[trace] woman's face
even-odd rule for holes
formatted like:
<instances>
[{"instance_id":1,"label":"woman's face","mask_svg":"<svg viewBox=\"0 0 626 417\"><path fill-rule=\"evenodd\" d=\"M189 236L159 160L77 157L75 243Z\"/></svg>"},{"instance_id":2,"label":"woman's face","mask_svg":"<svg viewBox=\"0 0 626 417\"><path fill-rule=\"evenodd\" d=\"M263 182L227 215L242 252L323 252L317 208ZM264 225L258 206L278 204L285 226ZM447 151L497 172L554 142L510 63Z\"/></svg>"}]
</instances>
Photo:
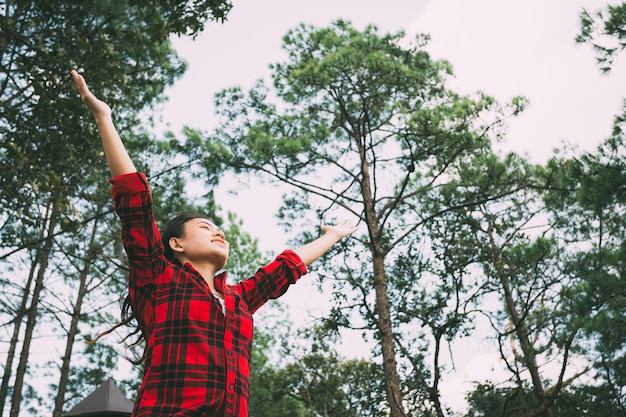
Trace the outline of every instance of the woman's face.
<instances>
[{"instance_id":1,"label":"woman's face","mask_svg":"<svg viewBox=\"0 0 626 417\"><path fill-rule=\"evenodd\" d=\"M188 262L192 264L199 263L210 263L214 265L217 271L225 266L229 253L229 245L226 241L223 233L219 227L207 219L203 218L195 218L187 221L184 225L184 236L170 239L170 244L175 252L183 262Z\"/></svg>"}]
</instances>

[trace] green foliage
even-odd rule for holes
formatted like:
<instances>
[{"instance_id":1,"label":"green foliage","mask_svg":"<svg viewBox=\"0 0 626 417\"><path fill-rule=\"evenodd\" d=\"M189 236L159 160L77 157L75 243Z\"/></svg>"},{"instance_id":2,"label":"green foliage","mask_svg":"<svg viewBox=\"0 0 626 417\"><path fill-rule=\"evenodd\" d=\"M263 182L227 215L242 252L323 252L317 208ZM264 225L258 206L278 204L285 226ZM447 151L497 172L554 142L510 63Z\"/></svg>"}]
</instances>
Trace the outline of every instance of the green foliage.
<instances>
[{"instance_id":1,"label":"green foliage","mask_svg":"<svg viewBox=\"0 0 626 417\"><path fill-rule=\"evenodd\" d=\"M224 123L208 144L220 143L230 150L229 166L290 184L300 191L287 198L280 214L291 228L341 216L355 216L368 230L330 253L321 275L320 286L333 290L334 304L323 328L334 335L344 326L374 332L375 353L382 353L388 393L393 390L393 356L384 353L397 349L407 409L419 415L447 414L438 386L447 369L442 360L445 346L473 333L476 318L485 318L510 376L510 388L481 385L472 395L473 415L576 415L581 409L589 413L591 398L602 398L601 412L613 413L623 406L624 290L622 283L624 260L624 116L617 116L612 135L595 154L566 158L559 153L544 166L537 166L518 155L494 155L490 143L502 137L505 118L519 114L527 103L521 96L504 106L482 92L464 97L445 87L452 72L449 62L433 60L425 51L426 35L410 40L403 33L379 35L374 26L359 31L343 20L327 28L297 27L283 38L288 61L273 65L273 91L261 82L246 93L234 87L217 96L217 106ZM339 387L323 366L338 362L330 355L312 350L288 370L299 379L298 392L315 393L309 403L321 414L330 409L339 416L343 409L340 395L327 402L316 377L338 392ZM604 32L619 42L613 49L598 45L602 65L609 69L616 52L622 50L623 6L610 6ZM579 42L596 41L592 18L586 19ZM595 386L580 383L585 372L599 379ZM570 365L572 361L582 365L579 374ZM550 364L561 366L551 373Z\"/></svg>"},{"instance_id":2,"label":"green foliage","mask_svg":"<svg viewBox=\"0 0 626 417\"><path fill-rule=\"evenodd\" d=\"M305 417L310 415L305 404L300 400L293 397L291 392L285 386L285 371L271 367L265 367L254 371L251 375L251 382L250 417Z\"/></svg>"},{"instance_id":3,"label":"green foliage","mask_svg":"<svg viewBox=\"0 0 626 417\"><path fill-rule=\"evenodd\" d=\"M194 0L174 1L152 0L148 1L136 0L129 0L128 5L132 7L144 7L151 12L151 22L148 33L154 37L160 37L164 39L170 34L195 37L203 31L206 23L210 21L224 22L227 18L228 14L232 8L232 2L228 0Z\"/></svg>"},{"instance_id":4,"label":"green foliage","mask_svg":"<svg viewBox=\"0 0 626 417\"><path fill-rule=\"evenodd\" d=\"M612 400L623 407L626 403L624 392L626 385L624 346L626 342L626 285L624 281L625 268L626 224L624 217L626 210L626 192L625 188L626 158L624 158L626 143L622 129L614 129L613 134L599 146L596 153L584 155L580 160L581 169L575 173L580 180L580 186L576 191L577 205L564 212L564 216L576 216L581 222L571 224L567 230L567 238L581 242L580 249L572 254L570 263L572 271L581 277L583 283L576 298L576 307L585 313L584 331L597 355L593 361L595 377L612 393ZM618 115L614 126L623 126L624 120L623 115Z\"/></svg>"},{"instance_id":5,"label":"green foliage","mask_svg":"<svg viewBox=\"0 0 626 417\"><path fill-rule=\"evenodd\" d=\"M482 406L496 415L507 407L514 407L514 415L549 415L553 400L565 383L563 373L568 367L568 361L585 343L577 337L585 314L577 310L568 301L568 291L575 292L576 277L567 273L561 258L566 246L544 221L548 213L543 203L544 181L559 173L545 167L536 167L517 155L511 154L503 158L490 154L484 154L459 165L456 177L442 186L438 195L444 203L433 198L437 207L448 207L456 205L458 209L447 211L432 223L437 226L430 234L439 262L445 266L437 276L459 276L457 290L448 292L448 299L462 301L454 312L478 312L491 323L498 345L497 350L510 374L510 382L517 387L509 389L511 405L505 397L481 399L488 402ZM555 372L548 371L547 364L557 363L562 367ZM470 319L478 316L471 314Z\"/></svg>"},{"instance_id":6,"label":"green foliage","mask_svg":"<svg viewBox=\"0 0 626 417\"><path fill-rule=\"evenodd\" d=\"M67 411L85 398L86 394L93 391L108 379L112 377L111 370L115 369L119 360L119 353L110 345L102 343L97 343L92 345L84 344L83 355L91 360L89 362L80 366L73 366L69 374L68 390L66 396L65 411ZM136 391L138 384L136 383L133 391L124 392L128 398L132 400L135 396L131 393ZM51 385L50 391L56 393L58 389L58 385ZM139 375L135 375L135 381L139 381ZM122 385L117 385L123 389Z\"/></svg>"},{"instance_id":7,"label":"green foliage","mask_svg":"<svg viewBox=\"0 0 626 417\"><path fill-rule=\"evenodd\" d=\"M588 416L592 417L623 416L624 412L614 400L606 395L610 388L599 385L577 385L568 388L561 393L551 410L551 417ZM468 396L469 409L465 417L518 417L524 415L520 408L521 403L526 407L532 406L532 395L528 389L520 396L519 391L513 388L499 387L491 383L478 384Z\"/></svg>"},{"instance_id":8,"label":"green foliage","mask_svg":"<svg viewBox=\"0 0 626 417\"><path fill-rule=\"evenodd\" d=\"M255 314L255 333L252 352L252 365L250 379L250 389L251 393L249 411L250 417L285 417L289 416L304 417L309 415L305 404L295 397L285 382L285 372L281 365L284 359L279 349L280 343L279 341L290 337L290 320L286 317L282 308L278 301L273 301L270 305L272 309L265 307Z\"/></svg>"},{"instance_id":9,"label":"green foliage","mask_svg":"<svg viewBox=\"0 0 626 417\"><path fill-rule=\"evenodd\" d=\"M288 32L282 44L288 60L273 65L273 90L260 81L247 94L235 87L217 94L217 109L223 124L205 146L224 145L231 152L226 164L240 172L246 172L293 186L299 192L288 195L279 215L290 230L351 216L363 225L362 234L333 248L318 270L322 286L333 291L334 305L324 325L332 332L344 327L360 329L378 342L374 352L382 354L387 393L393 396L387 404L417 404L415 411L443 414L445 407L439 402L441 377L440 356L444 346L471 329L470 313L476 285L460 268L465 266L458 249L452 261L445 261L445 246L433 250L434 239L450 239L445 233L449 224L442 221L438 235L430 237L439 219L493 197L482 192L509 194L517 175L507 168L506 161L487 165L496 173L482 172L484 179L469 176L460 188L456 181L465 169L477 174L491 154L491 141L500 138L505 117L519 113L525 105L524 98L515 98L510 105L501 105L482 92L464 97L445 86L453 71L447 61L432 59L426 51L428 36L406 37L403 32L382 35L371 25L360 31L341 19L325 29L302 25ZM490 175L500 176L504 170L512 177L498 189L487 181ZM401 378L397 376L396 360L400 358L410 364ZM431 364L424 361L431 346L436 354ZM390 353L397 349L401 352L397 358ZM453 193L456 188L464 190L465 194ZM436 251L438 259L428 257ZM392 410L394 416L404 412Z\"/></svg>"},{"instance_id":10,"label":"green foliage","mask_svg":"<svg viewBox=\"0 0 626 417\"><path fill-rule=\"evenodd\" d=\"M576 42L581 43L590 43L596 53L596 61L602 72L609 72L614 64L617 55L626 48L626 3L616 4L609 4L604 8L593 13L585 9L580 14L580 31L576 38Z\"/></svg>"},{"instance_id":11,"label":"green foliage","mask_svg":"<svg viewBox=\"0 0 626 417\"><path fill-rule=\"evenodd\" d=\"M88 8L82 2L53 2L19 0L3 3L0 25L0 100L3 104L0 119L0 237L3 243L0 253L2 281L8 281L7 270L24 271L11 277L12 288L0 312L8 334L12 333L24 342L24 350L19 352L12 341L0 391L0 410L5 408L10 380L19 393L24 365L29 362L31 336L24 335L24 320L36 339L43 333L60 345L66 340L66 354L71 356L71 341L78 327L72 320L79 319L85 325L92 325L98 314L105 316L111 307L117 311L125 281L124 254L119 241L118 227L110 208L110 189L105 179L109 176L92 117L80 102L69 76L71 68L84 72L91 89L111 105L119 129L130 152L142 168L159 159L154 156L163 151L146 132L141 111L162 101L164 89L182 75L186 67L172 48L168 38L173 35L197 35L209 20L223 21L231 6L230 2L221 0L175 1L91 1ZM32 401L39 414L50 414L50 409L33 397ZM16 394L12 408L19 411L21 401ZM59 358L55 361L61 374L66 371ZM32 288L43 288L40 299ZM54 330L51 335L42 327L51 325ZM14 359L21 363L16 376ZM166 157L176 158L177 152L169 152ZM71 360L79 362L80 352ZM42 250L49 243L50 250Z\"/></svg>"},{"instance_id":12,"label":"green foliage","mask_svg":"<svg viewBox=\"0 0 626 417\"><path fill-rule=\"evenodd\" d=\"M24 195L31 188L52 190L59 186L76 187L87 169L103 159L91 119L77 98L68 76L70 69L79 68L84 72L92 90L98 95L106 99L118 114L124 114L125 119L116 120L122 131L138 123L136 112L161 100L164 89L183 73L185 66L172 49L168 40L170 35L197 34L208 19L223 20L231 5L225 0L183 1L92 1L88 7L76 2L37 2L21 0L8 3L0 21L0 56L4 82L0 86L0 95L4 109L0 118L0 157L4 167L2 171L3 192L0 197ZM7 207L29 207L7 203ZM55 166L61 161L65 169ZM85 115L87 123L78 115Z\"/></svg>"},{"instance_id":13,"label":"green foliage","mask_svg":"<svg viewBox=\"0 0 626 417\"><path fill-rule=\"evenodd\" d=\"M365 359L345 359L337 354L325 332L319 327L300 329L296 338L291 334L291 341L283 340L279 342L278 337L284 337L284 333L271 328L261 333L257 329L255 337L255 353L251 378L251 390L250 415L258 417L278 417L320 415L341 417L346 416L382 417L388 414L382 405L384 398L384 390L382 370L380 366ZM275 348L281 345L278 356L269 357ZM284 325L285 321L281 319L280 324Z\"/></svg>"}]
</instances>

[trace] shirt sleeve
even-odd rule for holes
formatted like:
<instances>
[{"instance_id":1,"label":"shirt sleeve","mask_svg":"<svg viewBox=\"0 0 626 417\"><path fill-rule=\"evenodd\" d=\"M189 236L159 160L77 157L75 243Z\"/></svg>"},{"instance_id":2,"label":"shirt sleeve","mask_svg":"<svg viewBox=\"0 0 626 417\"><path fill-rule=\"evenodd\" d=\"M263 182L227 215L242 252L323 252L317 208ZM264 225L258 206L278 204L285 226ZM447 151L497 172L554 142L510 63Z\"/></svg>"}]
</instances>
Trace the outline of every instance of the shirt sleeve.
<instances>
[{"instance_id":1,"label":"shirt sleeve","mask_svg":"<svg viewBox=\"0 0 626 417\"><path fill-rule=\"evenodd\" d=\"M146 176L142 173L136 172L115 177L110 180L112 184L112 194L115 210L121 220L122 226L122 241L128 256L130 272L130 284L140 287L150 284L165 268L167 264L164 254L160 234L156 225L152 208L152 199Z\"/></svg>"},{"instance_id":2,"label":"shirt sleeve","mask_svg":"<svg viewBox=\"0 0 626 417\"><path fill-rule=\"evenodd\" d=\"M289 286L295 283L299 278L307 273L307 268L297 254L290 250L286 250L276 257L274 261L258 270L252 277L243 281L238 285L242 295L248 306L250 313L253 313L269 300L278 298L286 292Z\"/></svg>"}]
</instances>

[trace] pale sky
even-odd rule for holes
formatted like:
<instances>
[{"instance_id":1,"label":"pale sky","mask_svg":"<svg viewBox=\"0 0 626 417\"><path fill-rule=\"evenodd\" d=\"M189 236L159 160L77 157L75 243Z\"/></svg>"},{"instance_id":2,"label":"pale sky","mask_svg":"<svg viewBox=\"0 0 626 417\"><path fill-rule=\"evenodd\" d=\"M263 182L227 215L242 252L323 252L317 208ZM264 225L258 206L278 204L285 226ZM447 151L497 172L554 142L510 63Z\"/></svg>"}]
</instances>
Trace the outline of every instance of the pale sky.
<instances>
[{"instance_id":1,"label":"pale sky","mask_svg":"<svg viewBox=\"0 0 626 417\"><path fill-rule=\"evenodd\" d=\"M609 134L613 117L621 108L626 92L626 67L623 55L610 75L603 75L597 70L590 47L575 45L574 40L578 26L578 16L583 6L593 11L602 3L595 0L538 0L522 1L484 0L390 0L383 2L371 0L274 1L236 0L228 21L223 24L212 23L198 39L175 40L175 47L189 63L188 72L169 91L170 101L165 106L162 119L176 133L185 125L210 132L216 125L213 102L214 93L237 84L246 90L259 78L269 79L268 65L285 59L281 47L282 36L301 22L323 28L338 18L349 20L360 30L367 24L375 24L381 33L402 31L428 33L432 38L428 49L435 58L444 58L452 63L456 75L455 86L459 92L469 93L481 90L504 102L520 94L531 100L525 113L509 121L508 134L504 143L498 145L502 150L526 153L536 161L542 161L565 142L590 151ZM255 195L243 193L233 199L222 195L223 209L237 212L250 232L259 237L263 248L280 251L285 241L264 239L267 226L276 224L273 217L279 202L248 208ZM281 195L269 186L261 189L275 200Z\"/></svg>"},{"instance_id":2,"label":"pale sky","mask_svg":"<svg viewBox=\"0 0 626 417\"><path fill-rule=\"evenodd\" d=\"M506 142L498 146L503 150L525 153L538 162L544 161L554 149L565 142L590 151L609 134L614 114L620 111L626 92L626 57L622 56L610 76L601 75L595 65L594 56L589 46L577 46L574 42L578 27L578 15L583 7L594 10L606 2L589 0L538 0L516 1L492 0L388 0L384 2L371 0L296 1L292 0L235 0L233 9L226 24L213 24L196 40L176 40L174 46L189 63L188 73L169 91L170 100L164 109L163 118L176 133L184 125L209 131L215 128L213 95L221 89L238 85L247 90L257 78L268 78L268 65L282 60L281 37L301 22L322 27L341 17L360 29L369 24L375 24L381 33L403 31L429 33L432 39L428 49L435 58L444 58L452 63L456 75L455 86L460 92L468 93L480 90L504 102L517 95L527 96L531 103L523 114L510 122ZM244 228L258 238L263 250L281 251L286 239L275 238L282 233L273 217L279 204L280 193L271 186L262 186L233 196L221 195L223 208L237 213L244 221ZM457 361L458 373L447 377L445 390L450 393L447 398L455 408L462 405L463 390L468 381L488 376L490 356L481 356L485 345L478 341L474 350ZM312 285L300 283L283 298L303 315L305 309L324 311L324 296L314 294ZM259 189L267 197L260 206L258 199Z\"/></svg>"},{"instance_id":3,"label":"pale sky","mask_svg":"<svg viewBox=\"0 0 626 417\"><path fill-rule=\"evenodd\" d=\"M301 1L278 0L269 1L237 0L228 21L222 25L213 23L197 40L187 39L175 42L176 49L190 63L188 73L169 91L170 101L164 112L164 119L175 131L185 124L193 127L212 129L215 125L213 114L213 94L226 87L238 85L248 88L256 79L269 75L268 65L283 59L280 39L290 29L302 23L323 27L340 17L349 20L358 28L374 23L381 32L395 32L402 29L410 33L420 32L429 33L432 38L429 49L435 58L445 58L453 64L460 90L470 92L480 90L504 100L516 95L525 95L530 99L531 105L523 115L511 123L509 142L511 149L520 152L529 152L533 157L542 158L564 139L586 148L608 133L613 114L619 110L624 91L623 77L626 68L621 61L610 76L602 76L594 65L594 57L589 47L574 45L579 13L583 7L593 10L602 2L590 0L513 1L491 0L392 0L384 2L369 0Z\"/></svg>"}]
</instances>

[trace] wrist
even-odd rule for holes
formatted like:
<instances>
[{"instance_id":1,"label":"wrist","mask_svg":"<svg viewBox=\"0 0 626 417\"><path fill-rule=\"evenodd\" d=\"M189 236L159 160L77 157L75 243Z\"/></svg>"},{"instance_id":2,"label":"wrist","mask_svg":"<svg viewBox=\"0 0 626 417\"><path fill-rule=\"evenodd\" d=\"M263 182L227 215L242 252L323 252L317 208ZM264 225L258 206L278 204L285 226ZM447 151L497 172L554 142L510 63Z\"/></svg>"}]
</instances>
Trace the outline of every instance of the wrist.
<instances>
[{"instance_id":1,"label":"wrist","mask_svg":"<svg viewBox=\"0 0 626 417\"><path fill-rule=\"evenodd\" d=\"M326 236L335 243L339 242L343 237L339 233L332 229L329 229L325 231L324 236Z\"/></svg>"},{"instance_id":2,"label":"wrist","mask_svg":"<svg viewBox=\"0 0 626 417\"><path fill-rule=\"evenodd\" d=\"M97 125L100 125L112 123L112 117L111 113L92 113L92 114Z\"/></svg>"}]
</instances>

